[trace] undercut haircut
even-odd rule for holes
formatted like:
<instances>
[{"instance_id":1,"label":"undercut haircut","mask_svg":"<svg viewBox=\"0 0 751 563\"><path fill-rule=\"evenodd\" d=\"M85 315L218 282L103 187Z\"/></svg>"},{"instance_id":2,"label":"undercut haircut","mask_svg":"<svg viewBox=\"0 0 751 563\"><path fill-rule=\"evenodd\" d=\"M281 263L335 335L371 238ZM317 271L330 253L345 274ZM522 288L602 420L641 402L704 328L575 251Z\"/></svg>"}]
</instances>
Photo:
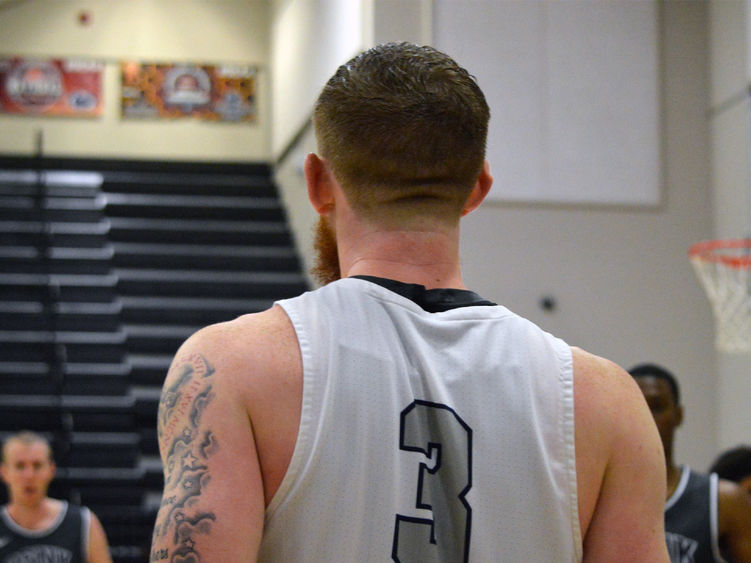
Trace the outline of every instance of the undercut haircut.
<instances>
[{"instance_id":1,"label":"undercut haircut","mask_svg":"<svg viewBox=\"0 0 751 563\"><path fill-rule=\"evenodd\" d=\"M677 380L673 374L663 367L656 364L648 363L644 363L633 367L627 371L636 379L643 377L652 377L663 380L669 385L675 405L680 405L680 389Z\"/></svg>"},{"instance_id":2,"label":"undercut haircut","mask_svg":"<svg viewBox=\"0 0 751 563\"><path fill-rule=\"evenodd\" d=\"M324 87L315 105L313 119L320 154L327 161L354 209L365 211L371 203L410 197L452 201L462 207L483 167L490 111L484 95L474 77L447 55L431 47L405 43L388 43L367 50L340 67Z\"/></svg>"}]
</instances>

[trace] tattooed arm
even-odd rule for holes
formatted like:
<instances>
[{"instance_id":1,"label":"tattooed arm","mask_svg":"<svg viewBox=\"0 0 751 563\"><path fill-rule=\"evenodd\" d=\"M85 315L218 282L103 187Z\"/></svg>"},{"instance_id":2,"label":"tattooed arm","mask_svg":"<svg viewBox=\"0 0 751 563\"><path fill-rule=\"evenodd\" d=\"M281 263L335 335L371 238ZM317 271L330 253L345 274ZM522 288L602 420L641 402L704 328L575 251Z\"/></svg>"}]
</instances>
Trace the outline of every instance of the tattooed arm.
<instances>
[{"instance_id":1,"label":"tattooed arm","mask_svg":"<svg viewBox=\"0 0 751 563\"><path fill-rule=\"evenodd\" d=\"M160 451L164 467L164 492L153 535L150 561L191 562L215 562L254 561L263 527L264 497L260 467L250 420L243 394L236 386L245 364L232 353L233 340L222 325L215 325L198 332L184 343L172 363L163 387L158 416L158 432Z\"/></svg>"}]
</instances>

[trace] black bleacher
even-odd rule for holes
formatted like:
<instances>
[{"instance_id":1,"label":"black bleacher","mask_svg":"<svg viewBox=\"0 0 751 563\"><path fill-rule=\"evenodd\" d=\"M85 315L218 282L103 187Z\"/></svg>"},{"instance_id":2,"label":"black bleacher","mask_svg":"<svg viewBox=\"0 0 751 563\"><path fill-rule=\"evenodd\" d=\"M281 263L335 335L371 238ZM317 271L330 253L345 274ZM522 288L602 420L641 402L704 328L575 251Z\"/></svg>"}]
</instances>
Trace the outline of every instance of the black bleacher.
<instances>
[{"instance_id":1,"label":"black bleacher","mask_svg":"<svg viewBox=\"0 0 751 563\"><path fill-rule=\"evenodd\" d=\"M308 289L268 166L259 164L219 164L0 157L0 413L0 437L24 428L43 432L53 441L59 470L50 495L88 505L101 518L116 562L145 561L162 484L155 423L160 388L173 354L185 338L202 326L266 308L276 300Z\"/></svg>"}]
</instances>

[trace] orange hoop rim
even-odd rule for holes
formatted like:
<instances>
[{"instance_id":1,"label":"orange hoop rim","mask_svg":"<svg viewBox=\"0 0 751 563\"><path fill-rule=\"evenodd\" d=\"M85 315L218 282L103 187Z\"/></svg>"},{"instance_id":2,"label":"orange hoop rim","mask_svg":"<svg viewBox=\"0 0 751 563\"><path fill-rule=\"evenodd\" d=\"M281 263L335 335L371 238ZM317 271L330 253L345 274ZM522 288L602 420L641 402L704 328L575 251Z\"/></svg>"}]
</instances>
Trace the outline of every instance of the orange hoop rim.
<instances>
[{"instance_id":1,"label":"orange hoop rim","mask_svg":"<svg viewBox=\"0 0 751 563\"><path fill-rule=\"evenodd\" d=\"M688 253L691 259L695 259L703 262L720 263L729 267L739 269L751 269L751 238L746 239L725 239L702 241L691 246ZM721 250L739 250L746 249L748 253L742 256L738 255L736 256L719 253L717 252Z\"/></svg>"}]
</instances>

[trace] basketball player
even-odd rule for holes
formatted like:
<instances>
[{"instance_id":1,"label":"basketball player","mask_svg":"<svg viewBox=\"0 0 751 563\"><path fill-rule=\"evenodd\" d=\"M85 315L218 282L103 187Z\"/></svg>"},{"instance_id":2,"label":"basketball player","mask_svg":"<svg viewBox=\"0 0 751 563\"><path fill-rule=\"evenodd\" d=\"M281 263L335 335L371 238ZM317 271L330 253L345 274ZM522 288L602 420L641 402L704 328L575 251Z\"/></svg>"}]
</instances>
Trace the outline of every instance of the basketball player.
<instances>
[{"instance_id":1,"label":"basketball player","mask_svg":"<svg viewBox=\"0 0 751 563\"><path fill-rule=\"evenodd\" d=\"M719 455L713 463L709 472L717 473L719 478L724 479L738 483L747 492L751 495L751 446L746 446L743 445L727 450Z\"/></svg>"},{"instance_id":2,"label":"basketball player","mask_svg":"<svg viewBox=\"0 0 751 563\"><path fill-rule=\"evenodd\" d=\"M0 513L0 561L10 563L32 562L111 563L106 535L96 515L88 509L47 497L47 490L55 474L55 467L50 446L45 437L25 430L6 439L2 448L2 463L0 467L2 478L8 489L9 502Z\"/></svg>"},{"instance_id":3,"label":"basketball player","mask_svg":"<svg viewBox=\"0 0 751 563\"><path fill-rule=\"evenodd\" d=\"M434 561L667 561L662 514L665 485L662 448L644 399L628 374L610 362L569 346L507 310L467 290L460 274L459 219L479 206L493 182L484 157L489 111L477 82L449 57L429 47L391 43L370 49L339 68L318 97L313 118L320 154L309 154L304 162L309 198L320 217L317 240L321 289L276 304L269 310L203 329L181 346L165 381L160 407L158 431L165 472L165 489L154 532L152 559L211 562Z\"/></svg>"},{"instance_id":4,"label":"basketball player","mask_svg":"<svg viewBox=\"0 0 751 563\"><path fill-rule=\"evenodd\" d=\"M676 563L724 561L723 555L736 563L751 562L751 500L742 488L730 481L718 479L716 474L703 474L692 471L688 466L676 466L673 455L673 442L675 430L682 423L683 411L680 401L680 389L675 377L663 367L653 364L641 364L629 370L641 389L652 412L662 440L666 457L667 479L668 484L665 511L666 536L671 560Z\"/></svg>"}]
</instances>

